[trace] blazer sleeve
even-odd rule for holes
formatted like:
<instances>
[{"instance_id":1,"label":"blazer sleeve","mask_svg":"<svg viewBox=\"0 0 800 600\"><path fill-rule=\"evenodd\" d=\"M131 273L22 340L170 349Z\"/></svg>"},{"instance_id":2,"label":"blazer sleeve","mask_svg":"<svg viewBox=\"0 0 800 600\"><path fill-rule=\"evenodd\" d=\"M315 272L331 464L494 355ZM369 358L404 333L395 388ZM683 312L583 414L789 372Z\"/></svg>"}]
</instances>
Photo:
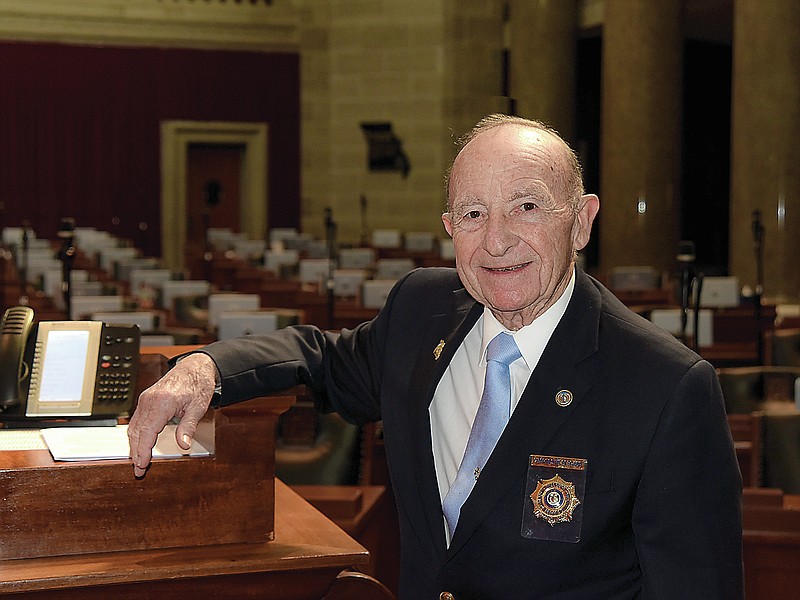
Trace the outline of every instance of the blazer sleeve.
<instances>
[{"instance_id":1,"label":"blazer sleeve","mask_svg":"<svg viewBox=\"0 0 800 600\"><path fill-rule=\"evenodd\" d=\"M686 373L663 408L647 457L634 502L633 529L644 580L645 598L703 598L707 600L733 600L743 598L742 527L741 502L742 482L727 421L720 387L713 367L705 361L697 361Z\"/></svg>"},{"instance_id":2,"label":"blazer sleeve","mask_svg":"<svg viewBox=\"0 0 800 600\"><path fill-rule=\"evenodd\" d=\"M216 404L225 405L304 384L311 390L318 408L324 412L336 411L346 420L358 424L381 419L380 389L388 327L397 304L403 304L402 298L415 297L412 272L397 283L390 293L384 306L375 318L356 327L338 332L324 332L314 326L306 325L290 327L265 335L258 335L212 343L201 350L210 356L216 364L221 378L221 396ZM401 292L406 287L411 288L411 292Z\"/></svg>"}]
</instances>

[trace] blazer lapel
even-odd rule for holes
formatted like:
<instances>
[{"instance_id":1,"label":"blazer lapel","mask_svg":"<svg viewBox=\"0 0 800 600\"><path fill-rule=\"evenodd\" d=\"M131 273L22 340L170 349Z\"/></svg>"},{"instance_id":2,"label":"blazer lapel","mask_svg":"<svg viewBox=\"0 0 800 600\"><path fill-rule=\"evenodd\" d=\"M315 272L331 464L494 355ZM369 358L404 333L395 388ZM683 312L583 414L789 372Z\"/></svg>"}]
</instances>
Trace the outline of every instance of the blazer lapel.
<instances>
[{"instance_id":1,"label":"blazer lapel","mask_svg":"<svg viewBox=\"0 0 800 600\"><path fill-rule=\"evenodd\" d=\"M430 536L440 560L445 559L445 532L432 449L429 407L438 384L453 356L465 337L482 313L482 306L476 303L462 288L454 293L454 310L446 314L432 315L424 330L422 348L417 357L410 384L409 424L411 468L415 470L418 497L422 505L425 522L417 532L421 537L423 529Z\"/></svg>"},{"instance_id":2,"label":"blazer lapel","mask_svg":"<svg viewBox=\"0 0 800 600\"><path fill-rule=\"evenodd\" d=\"M512 486L519 486L527 470L527 464L517 464L517 457L533 454L545 454L548 444L565 424L574 410L581 404L591 386L591 374L580 368L580 362L596 351L600 298L586 276L579 273L574 293L566 312L550 340L525 389L515 410L471 494L463 506L454 538L449 549L449 555L457 552L478 525ZM572 395L571 404L563 407L556 402L556 393L567 389Z\"/></svg>"}]
</instances>

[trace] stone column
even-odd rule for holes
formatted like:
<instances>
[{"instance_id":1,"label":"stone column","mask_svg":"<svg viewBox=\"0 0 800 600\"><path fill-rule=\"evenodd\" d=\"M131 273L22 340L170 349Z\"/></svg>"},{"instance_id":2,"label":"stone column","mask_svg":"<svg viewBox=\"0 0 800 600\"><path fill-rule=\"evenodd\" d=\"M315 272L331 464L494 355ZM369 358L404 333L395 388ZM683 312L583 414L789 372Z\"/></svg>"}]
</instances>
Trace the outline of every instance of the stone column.
<instances>
[{"instance_id":1,"label":"stone column","mask_svg":"<svg viewBox=\"0 0 800 600\"><path fill-rule=\"evenodd\" d=\"M763 284L765 297L783 302L796 303L800 300L800 147L800 41L797 34L800 27L800 4L795 0L734 0L730 226L730 273L740 278L740 283L756 288L757 280L753 230L753 212L759 210L764 229L763 246Z\"/></svg>"},{"instance_id":2,"label":"stone column","mask_svg":"<svg viewBox=\"0 0 800 600\"><path fill-rule=\"evenodd\" d=\"M574 118L576 74L576 33L578 13L576 0L509 0L508 40L510 80L509 95L516 100L517 113L521 116L541 120L553 127L569 142L574 142Z\"/></svg>"},{"instance_id":3,"label":"stone column","mask_svg":"<svg viewBox=\"0 0 800 600\"><path fill-rule=\"evenodd\" d=\"M682 0L606 0L603 37L603 57L600 222L600 270L607 275L614 266L649 265L667 273L675 270L680 218L680 187L683 37L681 24Z\"/></svg>"}]
</instances>

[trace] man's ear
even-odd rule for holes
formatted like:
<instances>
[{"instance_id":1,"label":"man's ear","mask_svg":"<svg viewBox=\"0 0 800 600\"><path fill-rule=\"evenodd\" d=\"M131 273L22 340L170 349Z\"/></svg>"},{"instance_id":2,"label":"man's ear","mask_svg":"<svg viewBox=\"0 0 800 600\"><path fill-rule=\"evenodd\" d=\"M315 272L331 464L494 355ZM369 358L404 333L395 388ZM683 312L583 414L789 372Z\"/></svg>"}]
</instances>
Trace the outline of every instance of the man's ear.
<instances>
[{"instance_id":1,"label":"man's ear","mask_svg":"<svg viewBox=\"0 0 800 600\"><path fill-rule=\"evenodd\" d=\"M449 212L442 213L442 220L445 230L451 238L453 234L452 227L452 222L450 221Z\"/></svg>"},{"instance_id":2,"label":"man's ear","mask_svg":"<svg viewBox=\"0 0 800 600\"><path fill-rule=\"evenodd\" d=\"M579 201L579 206L575 222L573 228L573 244L576 251L584 248L588 242L590 238L593 222L599 210L600 205L598 196L594 194L584 194Z\"/></svg>"}]
</instances>

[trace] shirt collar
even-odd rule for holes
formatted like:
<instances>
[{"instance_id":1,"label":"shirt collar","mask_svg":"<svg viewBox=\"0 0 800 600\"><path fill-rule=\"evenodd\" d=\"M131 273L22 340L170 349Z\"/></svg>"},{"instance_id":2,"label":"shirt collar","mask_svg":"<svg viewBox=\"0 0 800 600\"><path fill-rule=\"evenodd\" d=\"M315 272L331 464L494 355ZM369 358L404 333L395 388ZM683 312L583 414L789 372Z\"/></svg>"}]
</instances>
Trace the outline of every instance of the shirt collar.
<instances>
[{"instance_id":1,"label":"shirt collar","mask_svg":"<svg viewBox=\"0 0 800 600\"><path fill-rule=\"evenodd\" d=\"M547 343L566 310L574 290L575 284L575 270L573 269L571 278L566 289L553 305L531 323L514 332L508 330L500 323L488 308L484 307L482 318L482 335L480 359L481 364L485 364L488 344L498 333L505 332L513 336L523 358L529 369L533 369L537 363Z\"/></svg>"}]
</instances>

